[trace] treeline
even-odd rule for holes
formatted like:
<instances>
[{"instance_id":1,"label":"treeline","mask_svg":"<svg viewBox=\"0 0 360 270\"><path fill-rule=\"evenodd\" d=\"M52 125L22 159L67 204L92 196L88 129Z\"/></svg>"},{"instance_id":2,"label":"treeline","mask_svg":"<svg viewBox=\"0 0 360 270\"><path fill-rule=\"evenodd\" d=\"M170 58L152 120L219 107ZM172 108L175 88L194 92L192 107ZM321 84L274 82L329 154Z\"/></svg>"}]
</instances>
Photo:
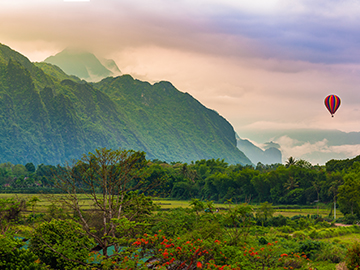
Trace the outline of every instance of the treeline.
<instances>
[{"instance_id":1,"label":"treeline","mask_svg":"<svg viewBox=\"0 0 360 270\"><path fill-rule=\"evenodd\" d=\"M178 199L188 200L192 198L211 200L218 202L223 202L230 200L237 203L248 202L258 203L267 201L276 204L285 204L310 205L317 202L329 203L334 201L338 193L338 188L344 184L344 179L357 177L356 163L360 160L360 156L353 159L343 160L331 160L324 166L312 166L309 162L302 160L295 161L291 156L285 165L280 164L264 165L260 163L255 166L229 165L224 160L216 159L194 161L190 164L177 162L168 163L157 160L148 161L146 167L147 173L143 176L148 184L162 177L162 184L148 191L148 195ZM10 163L1 163L0 168L0 184L2 192L13 190L28 192L33 192L40 189L53 189L53 176L67 169L63 167L42 164L36 167L32 163L14 165ZM353 209L357 207L353 202ZM141 152L145 157L145 153Z\"/></svg>"},{"instance_id":2,"label":"treeline","mask_svg":"<svg viewBox=\"0 0 360 270\"><path fill-rule=\"evenodd\" d=\"M0 164L0 192L8 192L14 190L21 193L22 192L35 193L41 189L50 189L54 186L51 181L57 168L54 166L41 164L36 167L32 162L24 164L26 165L18 164L15 165L9 162Z\"/></svg>"}]
</instances>

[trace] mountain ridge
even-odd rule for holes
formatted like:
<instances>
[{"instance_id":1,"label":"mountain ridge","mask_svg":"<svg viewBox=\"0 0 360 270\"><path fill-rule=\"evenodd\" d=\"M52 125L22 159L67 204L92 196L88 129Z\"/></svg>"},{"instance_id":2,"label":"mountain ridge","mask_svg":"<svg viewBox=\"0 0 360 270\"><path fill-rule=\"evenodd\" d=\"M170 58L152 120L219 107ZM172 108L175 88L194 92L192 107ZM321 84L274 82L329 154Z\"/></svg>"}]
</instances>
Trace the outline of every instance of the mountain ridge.
<instances>
[{"instance_id":1,"label":"mountain ridge","mask_svg":"<svg viewBox=\"0 0 360 270\"><path fill-rule=\"evenodd\" d=\"M61 68L67 74L76 76L87 81L97 81L110 76L120 75L122 73L114 61L110 59L104 59L100 60L93 54L89 52L78 49L71 48L67 48L53 56L47 57L43 62L55 65Z\"/></svg>"},{"instance_id":2,"label":"mountain ridge","mask_svg":"<svg viewBox=\"0 0 360 270\"><path fill-rule=\"evenodd\" d=\"M56 164L79 158L83 154L101 147L131 149L145 151L149 159L160 159L168 162L175 161L189 162L201 159L221 158L230 163L251 164L250 160L236 147L235 133L231 124L213 110L208 109L188 94L179 91L170 82L160 82L153 85L134 79L129 75L110 77L96 83L89 83L67 74L58 67L44 63L32 63L25 57L0 43L0 162L24 163L29 162L38 163Z\"/></svg>"},{"instance_id":3,"label":"mountain ridge","mask_svg":"<svg viewBox=\"0 0 360 270\"><path fill-rule=\"evenodd\" d=\"M272 142L268 143L265 144L265 150L262 149L254 145L253 143L246 139L241 139L241 138L237 136L237 146L255 165L259 163L259 162L263 164L273 164L282 163L282 154L280 150L278 148L279 146Z\"/></svg>"}]
</instances>

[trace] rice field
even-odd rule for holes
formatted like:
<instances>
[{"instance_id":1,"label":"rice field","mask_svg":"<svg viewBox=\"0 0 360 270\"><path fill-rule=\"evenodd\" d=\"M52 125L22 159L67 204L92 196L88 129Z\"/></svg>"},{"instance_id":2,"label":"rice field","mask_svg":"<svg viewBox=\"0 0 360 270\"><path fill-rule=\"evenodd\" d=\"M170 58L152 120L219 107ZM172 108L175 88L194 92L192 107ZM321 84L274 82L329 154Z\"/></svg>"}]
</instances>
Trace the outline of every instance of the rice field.
<instances>
[{"instance_id":1,"label":"rice field","mask_svg":"<svg viewBox=\"0 0 360 270\"><path fill-rule=\"evenodd\" d=\"M26 212L30 213L30 212L34 211L34 213L45 213L50 205L55 201L59 201L62 195L60 194L14 194L0 193L0 198L9 198L16 197L27 201L36 196L39 200L33 208L29 206ZM281 215L287 217L291 217L297 215L313 215L318 214L324 217L328 216L330 212L330 207L317 209L315 205L313 208L299 209L287 209L287 207L281 208L281 206L275 206L275 211L274 216ZM173 200L158 198L153 198L155 204L156 204L164 211L179 207L186 208L190 208L190 201L182 200ZM91 209L93 206L93 202L88 196L84 194L79 194L79 199L84 209ZM224 209L228 208L227 204L214 203L214 208L219 208L221 212ZM343 216L341 212L337 209L337 217L341 217ZM254 205L254 209L256 209L257 205Z\"/></svg>"}]
</instances>

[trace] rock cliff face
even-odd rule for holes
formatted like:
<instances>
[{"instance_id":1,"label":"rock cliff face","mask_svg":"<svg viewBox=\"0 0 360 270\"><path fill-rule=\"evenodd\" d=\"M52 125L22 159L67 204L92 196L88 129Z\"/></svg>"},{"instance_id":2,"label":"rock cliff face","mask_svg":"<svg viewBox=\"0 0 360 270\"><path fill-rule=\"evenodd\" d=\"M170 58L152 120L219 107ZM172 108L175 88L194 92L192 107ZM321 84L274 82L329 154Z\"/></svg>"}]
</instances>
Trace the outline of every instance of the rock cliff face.
<instances>
[{"instance_id":1,"label":"rock cliff face","mask_svg":"<svg viewBox=\"0 0 360 270\"><path fill-rule=\"evenodd\" d=\"M259 161L263 164L271 164L282 163L282 154L280 150L278 149L279 145L272 143L268 143L265 150L263 150L253 144L249 141L245 139L244 140L237 137L237 146L252 162L255 166Z\"/></svg>"},{"instance_id":2,"label":"rock cliff face","mask_svg":"<svg viewBox=\"0 0 360 270\"><path fill-rule=\"evenodd\" d=\"M229 163L249 164L250 160L236 147L235 133L230 123L213 110L208 109L188 94L179 91L168 82L161 82L153 85L133 79L129 74L114 78L110 77L96 83L88 83L65 73L58 67L45 63L32 63L25 57L6 46L0 44L0 162L25 163L29 162L55 164L79 158L83 154L100 147L131 149L145 151L149 159L158 159L170 162L175 161L189 162L201 159L220 158Z\"/></svg>"}]
</instances>

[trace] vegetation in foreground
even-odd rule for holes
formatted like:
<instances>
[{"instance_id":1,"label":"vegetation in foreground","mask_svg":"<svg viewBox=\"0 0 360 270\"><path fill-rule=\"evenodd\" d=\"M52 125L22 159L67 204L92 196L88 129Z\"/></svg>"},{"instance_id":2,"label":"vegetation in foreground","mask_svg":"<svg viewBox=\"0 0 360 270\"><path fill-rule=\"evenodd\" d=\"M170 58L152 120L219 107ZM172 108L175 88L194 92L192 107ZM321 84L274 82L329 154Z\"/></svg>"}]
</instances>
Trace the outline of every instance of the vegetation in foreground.
<instances>
[{"instance_id":1,"label":"vegetation in foreground","mask_svg":"<svg viewBox=\"0 0 360 270\"><path fill-rule=\"evenodd\" d=\"M167 187L168 179L161 174L150 177L149 164L142 152L100 149L86 155L73 166L55 168L51 177L52 187L63 192L57 194L45 213L35 213L34 209L40 200L36 195L27 201L11 197L0 199L0 265L1 269L86 269L246 269L336 269L358 269L359 260L359 243L355 240L360 233L359 226L338 227L326 217L313 214L285 217L281 215L274 216L275 210L271 202L263 202L257 207L246 203L234 204L231 199L226 200L226 207L217 210L212 201L195 198L191 200L188 208L176 208L165 211L159 211L157 206L148 195ZM351 189L346 189L347 185L356 185L358 165L355 161L349 168L336 175L343 182L334 193L334 201L339 197L339 205L348 205L350 213L343 218L357 220L358 199L350 193ZM25 244L13 236L31 238L28 248L20 248ZM337 239L341 236L353 238L352 245L346 245ZM92 202L91 209L83 206L83 197ZM346 190L347 202L341 201L342 189ZM26 206L32 213L27 215L22 214ZM290 168L296 166L291 165L282 169L291 172ZM278 168L267 173L277 172Z\"/></svg>"}]
</instances>

